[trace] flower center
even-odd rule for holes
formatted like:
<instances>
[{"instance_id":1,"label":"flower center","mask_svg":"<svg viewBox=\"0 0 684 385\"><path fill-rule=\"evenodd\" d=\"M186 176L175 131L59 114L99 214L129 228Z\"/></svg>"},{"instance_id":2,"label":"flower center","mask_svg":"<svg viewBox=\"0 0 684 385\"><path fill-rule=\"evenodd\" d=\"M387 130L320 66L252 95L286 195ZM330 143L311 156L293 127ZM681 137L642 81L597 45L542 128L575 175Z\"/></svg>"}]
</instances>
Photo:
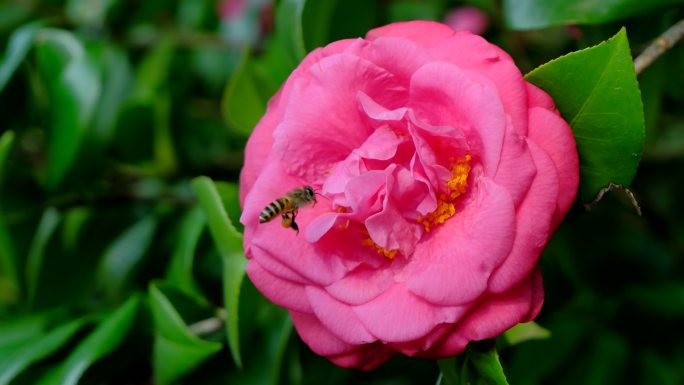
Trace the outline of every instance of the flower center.
<instances>
[{"instance_id":1,"label":"flower center","mask_svg":"<svg viewBox=\"0 0 684 385\"><path fill-rule=\"evenodd\" d=\"M470 162L472 158L470 154L466 154L464 158L460 158L453 162L451 170L451 177L447 182L447 191L439 195L437 204L437 208L433 211L423 216L419 216L417 221L423 225L426 232L430 232L434 227L443 223L448 219L455 215L455 206L454 202L466 191L468 175L471 169Z\"/></svg>"}]
</instances>

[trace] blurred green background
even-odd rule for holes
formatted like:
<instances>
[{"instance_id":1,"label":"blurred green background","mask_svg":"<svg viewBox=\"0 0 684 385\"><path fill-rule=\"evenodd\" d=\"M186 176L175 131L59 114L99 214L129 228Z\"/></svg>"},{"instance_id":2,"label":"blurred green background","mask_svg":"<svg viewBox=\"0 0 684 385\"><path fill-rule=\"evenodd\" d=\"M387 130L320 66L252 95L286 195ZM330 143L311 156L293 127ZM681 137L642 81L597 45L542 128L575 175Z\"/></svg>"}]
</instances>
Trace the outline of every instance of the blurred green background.
<instances>
[{"instance_id":1,"label":"blurred green background","mask_svg":"<svg viewBox=\"0 0 684 385\"><path fill-rule=\"evenodd\" d=\"M287 313L266 301L246 279L240 280L239 235L233 231L223 245L213 240L208 228L219 229L211 215L225 211L238 229L237 183L245 141L269 99L307 51L337 39L363 36L369 29L397 20L431 19L479 29L485 37L511 54L524 73L560 55L604 41L625 25L635 57L653 39L684 16L683 1L523 1L295 0L146 0L2 0L0 12L0 384L433 384L440 373L434 361L398 357L371 373L340 369L310 352L293 331ZM541 258L547 296L537 323L551 331L550 338L499 346L502 363L511 384L684 384L684 171L684 46L680 43L639 76L646 117L646 141L642 164L632 186L643 210L641 218L621 193L611 193L590 211L577 203ZM475 7L476 18L464 18L463 6Z\"/></svg>"}]
</instances>

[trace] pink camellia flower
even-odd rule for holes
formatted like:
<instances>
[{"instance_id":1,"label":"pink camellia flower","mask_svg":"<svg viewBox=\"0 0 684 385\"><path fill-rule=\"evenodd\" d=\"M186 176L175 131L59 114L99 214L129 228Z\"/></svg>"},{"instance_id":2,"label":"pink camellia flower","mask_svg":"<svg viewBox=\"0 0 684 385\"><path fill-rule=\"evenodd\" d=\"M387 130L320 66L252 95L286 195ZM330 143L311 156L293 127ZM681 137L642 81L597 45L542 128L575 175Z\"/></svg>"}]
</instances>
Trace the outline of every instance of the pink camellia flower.
<instances>
[{"instance_id":1,"label":"pink camellia flower","mask_svg":"<svg viewBox=\"0 0 684 385\"><path fill-rule=\"evenodd\" d=\"M301 338L316 352L341 366L373 369L397 353L434 359L462 353L469 341L492 338L520 322L530 321L538 314L543 300L542 280L536 263L546 242L573 202L578 184L578 158L572 133L547 94L525 81L509 55L480 37L434 22L418 21L392 24L370 31L365 39L340 40L307 55L276 95L247 143L240 193L248 275L258 289L275 303L288 309ZM263 208L292 189L309 185L318 193L316 204L299 208L296 219L300 232L281 227L278 219L261 224L259 218Z\"/></svg>"}]
</instances>

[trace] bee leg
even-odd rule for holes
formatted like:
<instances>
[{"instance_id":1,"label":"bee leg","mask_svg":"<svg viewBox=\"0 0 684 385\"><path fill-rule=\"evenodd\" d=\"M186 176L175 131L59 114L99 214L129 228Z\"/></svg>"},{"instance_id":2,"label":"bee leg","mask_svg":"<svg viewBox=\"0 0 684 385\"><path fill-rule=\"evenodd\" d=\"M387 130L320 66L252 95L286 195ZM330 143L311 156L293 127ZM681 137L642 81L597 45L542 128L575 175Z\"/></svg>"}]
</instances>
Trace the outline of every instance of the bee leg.
<instances>
[{"instance_id":1,"label":"bee leg","mask_svg":"<svg viewBox=\"0 0 684 385\"><path fill-rule=\"evenodd\" d=\"M290 227L294 229L297 233L298 236L299 230L297 223L296 225L295 219L296 215L296 211L292 211L291 223Z\"/></svg>"}]
</instances>

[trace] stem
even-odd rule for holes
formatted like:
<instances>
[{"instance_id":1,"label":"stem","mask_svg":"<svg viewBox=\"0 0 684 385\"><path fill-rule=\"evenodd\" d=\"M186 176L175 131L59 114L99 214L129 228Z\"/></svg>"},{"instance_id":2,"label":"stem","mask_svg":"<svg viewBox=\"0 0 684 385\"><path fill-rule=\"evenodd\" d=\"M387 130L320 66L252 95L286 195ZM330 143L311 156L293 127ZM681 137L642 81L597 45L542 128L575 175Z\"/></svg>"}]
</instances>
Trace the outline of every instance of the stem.
<instances>
[{"instance_id":1,"label":"stem","mask_svg":"<svg viewBox=\"0 0 684 385\"><path fill-rule=\"evenodd\" d=\"M684 19L678 22L653 41L634 61L636 75L641 74L648 66L665 52L677 43L684 35Z\"/></svg>"}]
</instances>

